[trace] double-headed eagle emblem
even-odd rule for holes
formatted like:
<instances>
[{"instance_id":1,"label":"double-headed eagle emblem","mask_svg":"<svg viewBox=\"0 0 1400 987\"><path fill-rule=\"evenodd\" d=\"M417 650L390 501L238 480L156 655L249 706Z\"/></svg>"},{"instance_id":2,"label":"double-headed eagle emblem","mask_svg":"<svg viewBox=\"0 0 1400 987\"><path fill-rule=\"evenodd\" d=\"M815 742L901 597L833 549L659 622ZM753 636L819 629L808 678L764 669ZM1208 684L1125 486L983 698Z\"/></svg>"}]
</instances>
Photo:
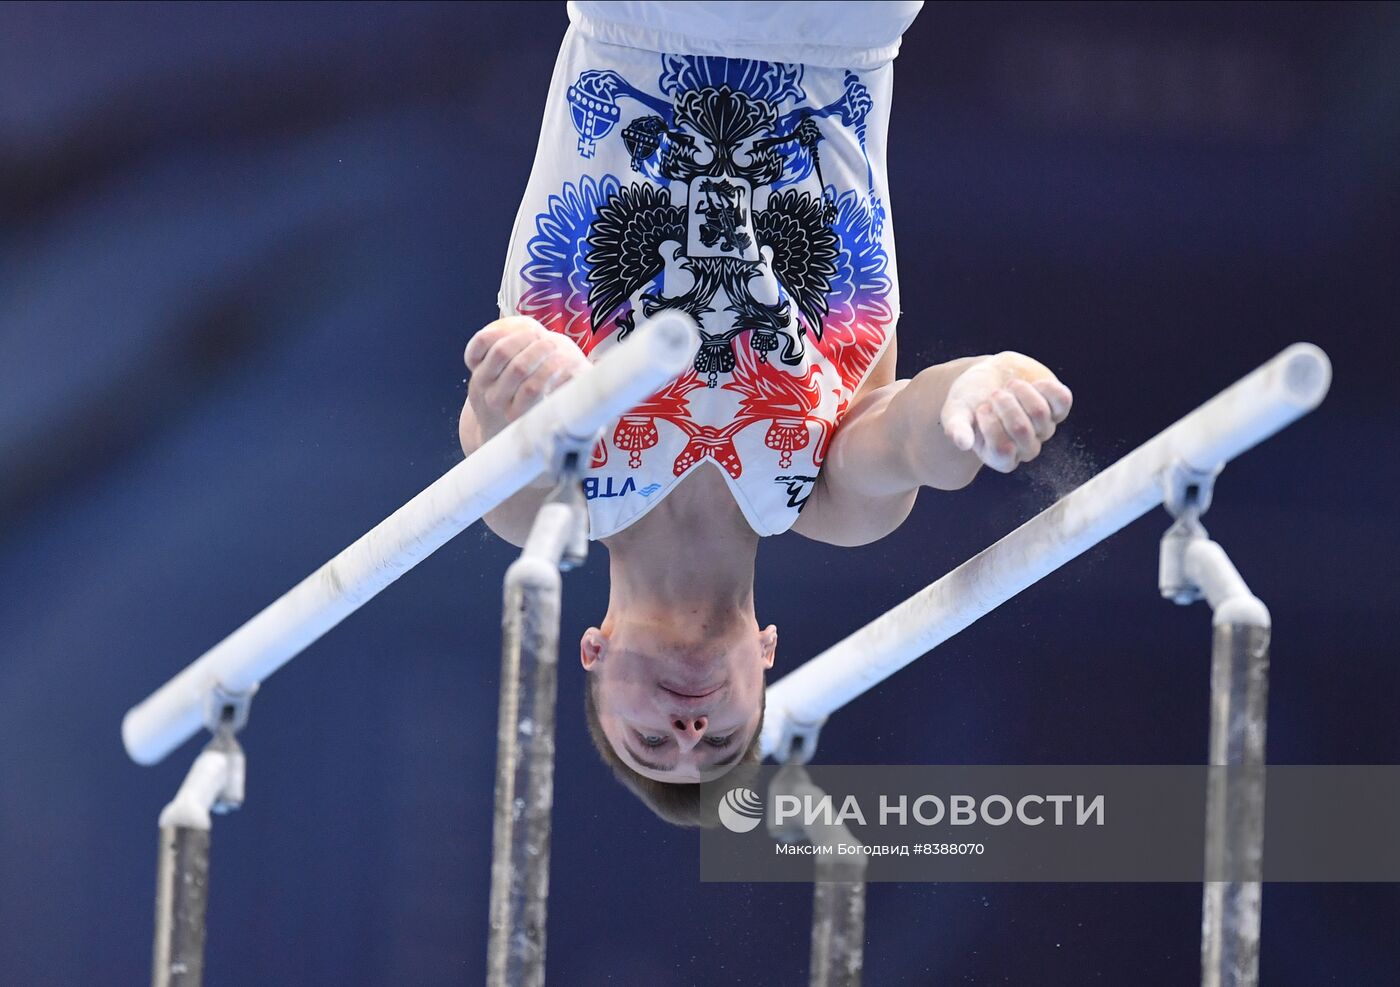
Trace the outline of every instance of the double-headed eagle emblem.
<instances>
[{"instance_id":1,"label":"double-headed eagle emblem","mask_svg":"<svg viewBox=\"0 0 1400 987\"><path fill-rule=\"evenodd\" d=\"M626 126L621 135L636 173L668 182L667 187L642 181L620 187L601 204L587 234L588 300L594 333L614 320L622 337L631 329L635 316L631 302L639 301L645 317L670 308L683 310L699 324L703 341L694 366L712 386L735 366L733 340L746 330L759 361L781 348L778 359L789 366L801 363L806 333L820 339L841 246L832 225L837 213L821 179L818 145L824 136L811 114L784 126L773 103L724 86L681 91L673 104L671 122L660 115L641 116ZM772 187L794 174L794 160L812 164L822 193ZM689 274L691 285L677 294L664 294L659 280L670 262ZM673 189L685 188L685 202L673 202ZM767 189L762 208L755 208L755 193Z\"/></svg>"}]
</instances>

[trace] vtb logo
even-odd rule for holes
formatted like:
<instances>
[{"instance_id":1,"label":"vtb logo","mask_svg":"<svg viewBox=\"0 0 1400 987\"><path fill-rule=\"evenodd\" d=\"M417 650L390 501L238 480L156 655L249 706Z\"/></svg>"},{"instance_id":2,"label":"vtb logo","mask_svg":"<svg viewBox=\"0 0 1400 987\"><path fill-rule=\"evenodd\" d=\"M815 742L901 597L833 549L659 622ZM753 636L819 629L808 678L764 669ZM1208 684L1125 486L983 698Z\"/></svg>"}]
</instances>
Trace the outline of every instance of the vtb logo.
<instances>
[{"instance_id":1,"label":"vtb logo","mask_svg":"<svg viewBox=\"0 0 1400 987\"><path fill-rule=\"evenodd\" d=\"M763 819L764 805L760 796L749 788L737 787L729 791L720 802L718 812L721 823L732 832L740 834L747 833L756 828Z\"/></svg>"},{"instance_id":2,"label":"vtb logo","mask_svg":"<svg viewBox=\"0 0 1400 987\"><path fill-rule=\"evenodd\" d=\"M583 479L584 494L587 500L621 497L634 493L639 493L643 496L649 498L661 489L661 484L653 482L639 488L632 477L626 477L620 485L615 485L613 476L605 476L601 484L598 477L589 476Z\"/></svg>"}]
</instances>

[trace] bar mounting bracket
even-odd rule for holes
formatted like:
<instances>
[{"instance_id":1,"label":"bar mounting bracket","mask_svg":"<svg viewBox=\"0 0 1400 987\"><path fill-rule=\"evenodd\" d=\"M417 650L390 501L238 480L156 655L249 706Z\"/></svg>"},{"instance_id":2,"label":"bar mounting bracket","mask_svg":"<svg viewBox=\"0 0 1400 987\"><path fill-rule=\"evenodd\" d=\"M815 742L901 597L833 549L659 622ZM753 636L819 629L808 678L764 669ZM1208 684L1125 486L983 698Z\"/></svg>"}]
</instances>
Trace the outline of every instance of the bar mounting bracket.
<instances>
[{"instance_id":1,"label":"bar mounting bracket","mask_svg":"<svg viewBox=\"0 0 1400 987\"><path fill-rule=\"evenodd\" d=\"M1186 557L1191 545L1210 538L1200 518L1211 506L1215 481L1223 468L1223 463L1205 471L1177 459L1162 474L1163 505L1175 521L1162 538L1159 560L1159 588L1163 597L1181 605L1187 605L1202 598L1201 587L1188 575Z\"/></svg>"}]
</instances>

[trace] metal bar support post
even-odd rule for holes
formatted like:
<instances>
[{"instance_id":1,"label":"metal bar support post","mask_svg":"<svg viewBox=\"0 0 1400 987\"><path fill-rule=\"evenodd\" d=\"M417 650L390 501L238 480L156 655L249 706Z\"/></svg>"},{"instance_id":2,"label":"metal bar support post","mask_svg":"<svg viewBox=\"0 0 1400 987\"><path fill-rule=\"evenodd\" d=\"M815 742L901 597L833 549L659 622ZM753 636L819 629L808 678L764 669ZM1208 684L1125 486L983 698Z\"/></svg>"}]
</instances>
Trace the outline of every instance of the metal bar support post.
<instances>
[{"instance_id":1,"label":"metal bar support post","mask_svg":"<svg viewBox=\"0 0 1400 987\"><path fill-rule=\"evenodd\" d=\"M587 550L587 514L577 469L582 450L568 452L558 488L538 513L520 557L508 568L504 585L503 636L490 900L487 984L491 987L540 987L544 982L555 737L555 720L562 571L582 563Z\"/></svg>"},{"instance_id":2,"label":"metal bar support post","mask_svg":"<svg viewBox=\"0 0 1400 987\"><path fill-rule=\"evenodd\" d=\"M1265 796L1264 773L1270 629L1270 613L1245 583L1222 547L1209 538L1199 518L1209 505L1216 470L1202 471L1180 464L1166 478L1165 503L1176 520L1162 540L1159 581L1163 596L1181 605L1203 598L1213 609L1209 759L1213 767L1230 769L1211 772L1207 796L1205 880L1203 891L1201 963L1203 987L1254 987L1258 984Z\"/></svg>"},{"instance_id":3,"label":"metal bar support post","mask_svg":"<svg viewBox=\"0 0 1400 987\"><path fill-rule=\"evenodd\" d=\"M809 977L810 987L860 987L863 969L867 855L857 852L839 852L834 848L860 846L862 842L843 824L803 824L796 822L771 829L773 837L789 843L809 842L813 845L832 847L833 853L814 855L815 871ZM820 801L826 793L811 781L804 767L791 761L777 772L771 786L773 792Z\"/></svg>"},{"instance_id":4,"label":"metal bar support post","mask_svg":"<svg viewBox=\"0 0 1400 987\"><path fill-rule=\"evenodd\" d=\"M236 735L246 721L252 692L236 695L215 690L207 704L206 719L214 736L197 757L177 793L160 814L152 978L152 987L200 987L203 977L212 819L211 812L228 812L243 804L245 781L245 757Z\"/></svg>"}]
</instances>

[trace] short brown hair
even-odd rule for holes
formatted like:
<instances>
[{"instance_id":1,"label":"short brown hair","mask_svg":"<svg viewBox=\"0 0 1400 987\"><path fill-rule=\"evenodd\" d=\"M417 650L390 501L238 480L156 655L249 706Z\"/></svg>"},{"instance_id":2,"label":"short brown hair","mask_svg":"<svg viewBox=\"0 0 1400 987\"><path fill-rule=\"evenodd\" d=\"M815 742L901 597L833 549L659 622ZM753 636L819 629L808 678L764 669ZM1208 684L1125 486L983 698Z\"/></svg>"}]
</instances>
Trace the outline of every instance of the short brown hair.
<instances>
[{"instance_id":1,"label":"short brown hair","mask_svg":"<svg viewBox=\"0 0 1400 987\"><path fill-rule=\"evenodd\" d=\"M624 762L617 753L603 731L597 708L595 677L589 673L586 677L584 696L585 715L589 734L602 759L612 770L616 778L629 789L660 818L674 825L713 827L718 821L716 806L706 803L702 798L702 785L698 783L672 783L656 781L641 774ZM765 693L763 709L749 745L733 769L746 765L757 765L761 760L760 746L766 699Z\"/></svg>"}]
</instances>

